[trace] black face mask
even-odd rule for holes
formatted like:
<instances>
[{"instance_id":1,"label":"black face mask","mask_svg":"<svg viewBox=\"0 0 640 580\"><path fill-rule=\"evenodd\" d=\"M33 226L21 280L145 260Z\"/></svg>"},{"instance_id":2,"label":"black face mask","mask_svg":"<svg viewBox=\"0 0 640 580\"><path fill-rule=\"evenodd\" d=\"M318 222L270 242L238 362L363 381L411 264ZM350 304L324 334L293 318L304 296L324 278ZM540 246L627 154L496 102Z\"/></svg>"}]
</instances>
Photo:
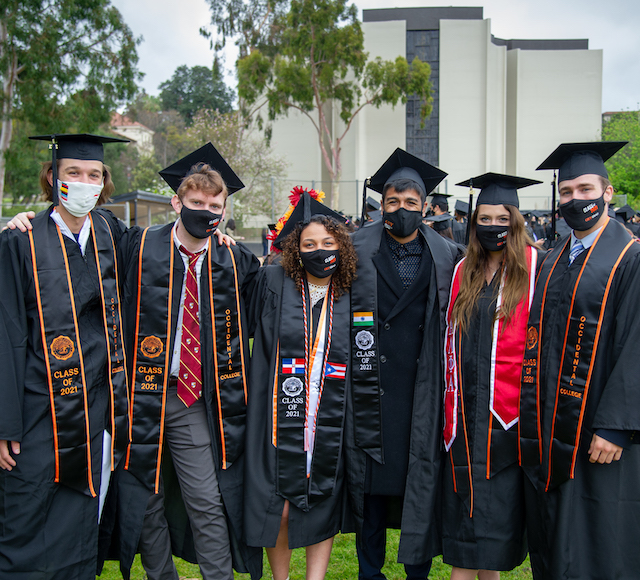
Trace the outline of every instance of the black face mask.
<instances>
[{"instance_id":1,"label":"black face mask","mask_svg":"<svg viewBox=\"0 0 640 580\"><path fill-rule=\"evenodd\" d=\"M422 213L419 211L412 211L401 208L393 212L384 212L383 217L384 227L392 234L400 238L408 237L416 231L422 222Z\"/></svg>"},{"instance_id":2,"label":"black face mask","mask_svg":"<svg viewBox=\"0 0 640 580\"><path fill-rule=\"evenodd\" d=\"M585 200L573 199L567 203L561 205L559 209L562 216L571 229L579 231L584 231L589 229L594 226L603 214L605 206L604 198L604 194L597 199Z\"/></svg>"},{"instance_id":3,"label":"black face mask","mask_svg":"<svg viewBox=\"0 0 640 580\"><path fill-rule=\"evenodd\" d=\"M336 270L339 264L339 250L327 250L320 249L310 252L300 252L300 256L303 266L307 273L317 278L325 278L333 274Z\"/></svg>"},{"instance_id":4,"label":"black face mask","mask_svg":"<svg viewBox=\"0 0 640 580\"><path fill-rule=\"evenodd\" d=\"M476 235L482 247L487 251L499 251L505 248L507 238L510 228L509 226L495 225L484 225L476 224Z\"/></svg>"},{"instance_id":5,"label":"black face mask","mask_svg":"<svg viewBox=\"0 0 640 580\"><path fill-rule=\"evenodd\" d=\"M180 217L183 224L188 233L195 238L200 239L205 239L211 236L216 230L222 218L222 214L215 214L207 210L196 210L190 209L183 205L181 210Z\"/></svg>"}]
</instances>

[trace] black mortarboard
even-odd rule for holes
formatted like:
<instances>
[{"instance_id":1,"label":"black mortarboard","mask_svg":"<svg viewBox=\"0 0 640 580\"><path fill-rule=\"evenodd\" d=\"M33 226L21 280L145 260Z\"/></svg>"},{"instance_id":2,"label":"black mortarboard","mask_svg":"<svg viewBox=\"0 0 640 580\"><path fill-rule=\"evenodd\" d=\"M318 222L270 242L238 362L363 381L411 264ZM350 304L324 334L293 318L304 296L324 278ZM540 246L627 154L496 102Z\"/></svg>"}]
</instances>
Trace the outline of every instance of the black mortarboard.
<instances>
[{"instance_id":1,"label":"black mortarboard","mask_svg":"<svg viewBox=\"0 0 640 580\"><path fill-rule=\"evenodd\" d=\"M297 204L287 221L278 235L273 241L272 245L281 250L281 245L284 240L293 230L298 223L306 224L310 222L311 217L318 214L325 215L334 219L339 223L345 225L349 223L349 219L339 214L323 204L312 198L308 192L304 191L301 195Z\"/></svg>"},{"instance_id":2,"label":"black mortarboard","mask_svg":"<svg viewBox=\"0 0 640 580\"><path fill-rule=\"evenodd\" d=\"M537 169L558 169L558 182L574 179L579 176L587 174L593 174L608 178L608 174L604 163L628 143L624 141L610 141L608 142L573 143L562 143Z\"/></svg>"},{"instance_id":3,"label":"black mortarboard","mask_svg":"<svg viewBox=\"0 0 640 580\"><path fill-rule=\"evenodd\" d=\"M49 134L45 135L30 136L29 139L35 140L48 141L52 144L50 146L52 153L52 200L54 205L58 205L57 166L57 159L70 159L87 160L103 162L104 158L103 143L119 142L126 143L131 140L107 136L88 134Z\"/></svg>"},{"instance_id":4,"label":"black mortarboard","mask_svg":"<svg viewBox=\"0 0 640 580\"><path fill-rule=\"evenodd\" d=\"M498 205L510 205L519 208L519 203L517 191L518 189L532 185L542 183L541 181L494 173L487 173L480 176L461 182L455 185L467 187L472 186L481 189L481 191L477 198L476 207L481 204Z\"/></svg>"},{"instance_id":5,"label":"black mortarboard","mask_svg":"<svg viewBox=\"0 0 640 580\"><path fill-rule=\"evenodd\" d=\"M469 205L468 203L461 200L456 200L455 205L455 211L465 215L468 215L469 211Z\"/></svg>"},{"instance_id":6,"label":"black mortarboard","mask_svg":"<svg viewBox=\"0 0 640 580\"><path fill-rule=\"evenodd\" d=\"M446 230L448 228L452 227L451 220L452 222L452 216L449 214L443 214L439 215L435 215L425 218L425 221L433 222L433 229L438 232Z\"/></svg>"},{"instance_id":7,"label":"black mortarboard","mask_svg":"<svg viewBox=\"0 0 640 580\"><path fill-rule=\"evenodd\" d=\"M627 204L615 210L616 216L622 216L625 222L632 218L636 213L634 209Z\"/></svg>"},{"instance_id":8,"label":"black mortarboard","mask_svg":"<svg viewBox=\"0 0 640 580\"><path fill-rule=\"evenodd\" d=\"M366 198L366 202L367 210L380 210L380 203L371 197L370 196Z\"/></svg>"},{"instance_id":9,"label":"black mortarboard","mask_svg":"<svg viewBox=\"0 0 640 580\"><path fill-rule=\"evenodd\" d=\"M159 172L162 177L173 190L176 194L183 179L189 175L193 167L202 163L206 164L220 173L227 187L228 196L245 187L243 183L212 144L210 142L196 150Z\"/></svg>"},{"instance_id":10,"label":"black mortarboard","mask_svg":"<svg viewBox=\"0 0 640 580\"><path fill-rule=\"evenodd\" d=\"M435 205L446 205L448 209L448 198L453 196L451 194L447 194L435 193L432 197L431 202L432 206Z\"/></svg>"},{"instance_id":11,"label":"black mortarboard","mask_svg":"<svg viewBox=\"0 0 640 580\"><path fill-rule=\"evenodd\" d=\"M413 155L410 154L398 147L378 170L369 180L368 187L382 194L385 184L401 179L408 179L417 183L427 196L448 174Z\"/></svg>"},{"instance_id":12,"label":"black mortarboard","mask_svg":"<svg viewBox=\"0 0 640 580\"><path fill-rule=\"evenodd\" d=\"M56 156L57 159L69 158L69 159L92 160L103 162L104 158L103 144L115 142L129 142L129 139L118 138L114 137L89 134L52 134L46 135L31 136L29 139L36 140L48 141L57 143Z\"/></svg>"}]
</instances>

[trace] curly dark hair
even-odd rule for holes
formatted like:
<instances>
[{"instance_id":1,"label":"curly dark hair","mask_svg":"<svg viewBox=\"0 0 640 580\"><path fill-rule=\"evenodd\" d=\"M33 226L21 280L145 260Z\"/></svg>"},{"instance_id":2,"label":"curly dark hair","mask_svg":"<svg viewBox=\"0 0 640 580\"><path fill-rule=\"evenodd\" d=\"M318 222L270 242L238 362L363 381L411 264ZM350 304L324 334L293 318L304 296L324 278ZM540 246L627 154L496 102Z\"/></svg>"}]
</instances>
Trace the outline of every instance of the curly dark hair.
<instances>
[{"instance_id":1,"label":"curly dark hair","mask_svg":"<svg viewBox=\"0 0 640 580\"><path fill-rule=\"evenodd\" d=\"M313 215L310 223L320 223L335 238L338 244L340 255L338 268L332 276L332 282L336 298L340 296L349 289L356 275L357 256L347 229L334 219L324 215ZM286 274L294 280L299 291L301 291L305 272L300 260L300 241L301 233L309 224L298 223L282 244L282 257L281 264Z\"/></svg>"}]
</instances>

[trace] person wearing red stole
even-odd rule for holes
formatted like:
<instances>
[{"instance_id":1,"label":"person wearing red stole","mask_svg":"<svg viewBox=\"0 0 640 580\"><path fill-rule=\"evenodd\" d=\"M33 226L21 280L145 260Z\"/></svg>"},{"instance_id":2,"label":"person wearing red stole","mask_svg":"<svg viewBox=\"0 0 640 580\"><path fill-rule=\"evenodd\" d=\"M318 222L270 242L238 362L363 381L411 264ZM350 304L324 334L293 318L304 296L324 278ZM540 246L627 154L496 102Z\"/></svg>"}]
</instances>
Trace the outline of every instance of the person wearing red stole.
<instances>
[{"instance_id":1,"label":"person wearing red stole","mask_svg":"<svg viewBox=\"0 0 640 580\"><path fill-rule=\"evenodd\" d=\"M622 142L590 143L568 143L560 145L537 169L558 169L559 210L572 232L558 241L539 267L528 324L521 388L520 413L520 456L529 483L525 486L529 550L534 580L628 580L639 577L638 523L640 519L640 448L636 432L640 427L640 319L640 247L620 223L606 215L614 191L603 163L626 144Z\"/></svg>"},{"instance_id":2,"label":"person wearing red stole","mask_svg":"<svg viewBox=\"0 0 640 580\"><path fill-rule=\"evenodd\" d=\"M501 570L510 570L522 563L526 555L525 526L524 476L518 462L518 433L520 380L526 337L526 326L533 293L538 252L527 232L519 207L517 189L541 182L493 173L488 173L457 185L481 187L476 208L471 218L470 237L466 257L455 266L448 309L445 349L444 443L448 456L446 460L443 491L443 561L452 565L451 580L499 580Z\"/></svg>"},{"instance_id":3,"label":"person wearing red stole","mask_svg":"<svg viewBox=\"0 0 640 580\"><path fill-rule=\"evenodd\" d=\"M347 402L347 370L349 362L349 291L356 269L356 255L342 217L311 197L308 191L298 191L300 199L274 242L275 247L282 250L281 264L261 268L251 302L250 317L255 328L248 400L244 516L248 545L266 547L274 580L285 580L288 576L292 548L306 547L306 579L319 580L325 577L335 534L344 529L343 518L345 502L344 487L343 433Z\"/></svg>"},{"instance_id":4,"label":"person wearing red stole","mask_svg":"<svg viewBox=\"0 0 640 580\"><path fill-rule=\"evenodd\" d=\"M34 216L33 226L28 235L12 230L0 234L0 350L2 361L0 430L0 577L21 580L85 580L96 575L98 548L98 524L110 475L127 445L127 391L116 246L125 229L111 213L95 206L105 204L115 189L108 168L104 164L103 143L126 141L117 138L83 134L32 137L50 142L53 160L44 164L39 178L44 198L53 205Z\"/></svg>"}]
</instances>

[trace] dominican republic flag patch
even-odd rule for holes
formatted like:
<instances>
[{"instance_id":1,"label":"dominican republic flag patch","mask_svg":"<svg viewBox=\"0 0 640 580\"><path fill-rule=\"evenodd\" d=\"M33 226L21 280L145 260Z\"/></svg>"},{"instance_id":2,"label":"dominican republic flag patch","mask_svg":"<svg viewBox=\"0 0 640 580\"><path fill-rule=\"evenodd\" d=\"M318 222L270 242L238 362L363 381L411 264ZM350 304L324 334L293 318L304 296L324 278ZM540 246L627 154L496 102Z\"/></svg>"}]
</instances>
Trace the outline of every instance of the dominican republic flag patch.
<instances>
[{"instance_id":1,"label":"dominican republic flag patch","mask_svg":"<svg viewBox=\"0 0 640 580\"><path fill-rule=\"evenodd\" d=\"M353 312L353 326L373 326L374 322L373 319L373 312Z\"/></svg>"},{"instance_id":2,"label":"dominican republic flag patch","mask_svg":"<svg viewBox=\"0 0 640 580\"><path fill-rule=\"evenodd\" d=\"M346 370L347 364L332 363L328 362L327 361L325 371L325 378L345 379L346 374Z\"/></svg>"},{"instance_id":3,"label":"dominican republic flag patch","mask_svg":"<svg viewBox=\"0 0 640 580\"><path fill-rule=\"evenodd\" d=\"M284 358L282 361L282 374L305 374L305 363L304 358Z\"/></svg>"}]
</instances>

